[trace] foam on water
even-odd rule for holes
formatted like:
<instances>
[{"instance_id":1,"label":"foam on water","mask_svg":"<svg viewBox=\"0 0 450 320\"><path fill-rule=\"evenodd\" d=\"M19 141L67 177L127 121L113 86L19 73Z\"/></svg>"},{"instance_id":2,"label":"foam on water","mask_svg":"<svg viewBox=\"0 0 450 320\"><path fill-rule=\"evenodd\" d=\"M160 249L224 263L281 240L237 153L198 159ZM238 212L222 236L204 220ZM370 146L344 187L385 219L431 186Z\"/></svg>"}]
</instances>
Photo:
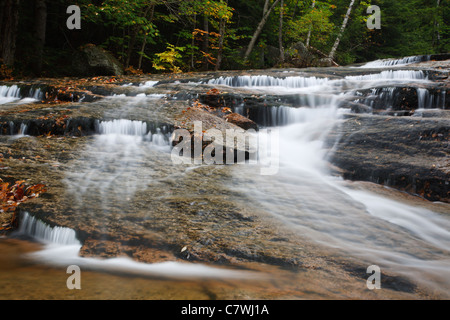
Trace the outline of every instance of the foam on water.
<instances>
[{"instance_id":1,"label":"foam on water","mask_svg":"<svg viewBox=\"0 0 450 320\"><path fill-rule=\"evenodd\" d=\"M51 244L64 246L69 245L67 246L73 245L81 247L81 244L76 237L75 231L69 228L59 227L51 227L36 218L32 216L27 213L24 213L21 219L21 226L20 224L19 234L25 235L33 238L39 241L47 244Z\"/></svg>"}]
</instances>

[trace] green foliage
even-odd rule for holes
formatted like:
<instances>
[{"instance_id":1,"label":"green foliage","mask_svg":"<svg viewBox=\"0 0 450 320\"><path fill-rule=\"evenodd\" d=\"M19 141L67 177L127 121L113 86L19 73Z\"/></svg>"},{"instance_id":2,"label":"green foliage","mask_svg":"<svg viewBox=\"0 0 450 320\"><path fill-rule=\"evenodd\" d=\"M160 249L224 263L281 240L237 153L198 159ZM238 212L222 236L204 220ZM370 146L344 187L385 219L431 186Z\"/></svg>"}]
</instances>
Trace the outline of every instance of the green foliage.
<instances>
[{"instance_id":1,"label":"green foliage","mask_svg":"<svg viewBox=\"0 0 450 320\"><path fill-rule=\"evenodd\" d=\"M117 0L104 0L98 5L93 4L89 1L84 1L82 7L83 17L85 21L106 26L114 30L113 34L106 38L102 45L114 52L124 61L128 58L128 54L131 43L131 39L138 37L141 42L144 38L151 43L155 43L155 39L159 34L158 30L153 22L148 19L147 14L150 7L156 5L158 1L138 0L131 1Z\"/></svg>"},{"instance_id":2,"label":"green foliage","mask_svg":"<svg viewBox=\"0 0 450 320\"><path fill-rule=\"evenodd\" d=\"M66 58L75 49L87 43L92 43L103 46L119 58L126 66L140 67L146 72L172 72L206 70L214 68L220 54L221 69L232 69L274 67L279 41L280 10L283 14L282 44L286 50L299 41L305 42L311 30L310 45L326 54L329 52L338 34L351 0L317 0L313 9L313 0L284 0L282 9L278 4L267 21L248 62L244 64L243 55L263 15L264 0L98 0L94 1L82 0L77 1L82 13L82 31L70 31L65 28L66 15L65 10L74 1L64 0L48 1L48 21L44 65L47 75L55 75L68 69L70 61ZM450 52L450 0L441 0L439 7L436 0L356 0L353 10L336 54L336 59L339 64L368 61L381 58ZM34 23L33 0L21 0L19 31L16 49L16 60L15 71L25 75L33 63ZM377 5L381 8L382 30L368 30L366 23L369 15L366 11L369 5ZM269 6L275 1L269 0Z\"/></svg>"},{"instance_id":3,"label":"green foliage","mask_svg":"<svg viewBox=\"0 0 450 320\"><path fill-rule=\"evenodd\" d=\"M166 71L168 70L174 73L181 73L182 71L181 66L181 62L182 56L181 52L185 51L185 47L176 47L171 44L167 44L167 50L161 53L157 53L155 58L153 60L153 67L157 70L161 71L162 70Z\"/></svg>"},{"instance_id":4,"label":"green foliage","mask_svg":"<svg viewBox=\"0 0 450 320\"><path fill-rule=\"evenodd\" d=\"M307 35L311 30L311 45L313 46L322 47L327 41L334 27L333 23L329 20L332 14L332 10L334 6L318 1L315 7L306 12L298 19L287 20L287 23L285 35L288 41L295 42L301 39L301 40L306 41Z\"/></svg>"}]
</instances>

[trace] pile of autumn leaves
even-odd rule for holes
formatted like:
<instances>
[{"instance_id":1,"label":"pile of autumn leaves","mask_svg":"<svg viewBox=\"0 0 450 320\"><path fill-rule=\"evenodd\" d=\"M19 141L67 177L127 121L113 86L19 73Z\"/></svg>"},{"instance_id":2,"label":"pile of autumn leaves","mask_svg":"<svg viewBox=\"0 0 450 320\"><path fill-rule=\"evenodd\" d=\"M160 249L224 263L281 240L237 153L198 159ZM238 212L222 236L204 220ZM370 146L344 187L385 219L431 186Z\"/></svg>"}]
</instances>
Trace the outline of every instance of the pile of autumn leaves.
<instances>
[{"instance_id":1,"label":"pile of autumn leaves","mask_svg":"<svg viewBox=\"0 0 450 320\"><path fill-rule=\"evenodd\" d=\"M28 185L23 181L18 181L11 185L0 178L0 216L2 223L0 226L0 231L6 231L14 229L17 227L17 207L22 203L28 200L39 197L39 195L46 191L45 186L41 184L33 185Z\"/></svg>"}]
</instances>

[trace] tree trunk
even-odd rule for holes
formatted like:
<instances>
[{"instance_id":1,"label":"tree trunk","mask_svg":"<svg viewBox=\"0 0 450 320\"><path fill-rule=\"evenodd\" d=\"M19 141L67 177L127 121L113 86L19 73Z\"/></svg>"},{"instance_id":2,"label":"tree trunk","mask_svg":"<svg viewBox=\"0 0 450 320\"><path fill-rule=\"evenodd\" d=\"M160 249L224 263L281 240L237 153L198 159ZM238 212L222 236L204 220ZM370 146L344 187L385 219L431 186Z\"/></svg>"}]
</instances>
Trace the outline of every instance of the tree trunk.
<instances>
[{"instance_id":1,"label":"tree trunk","mask_svg":"<svg viewBox=\"0 0 450 320\"><path fill-rule=\"evenodd\" d=\"M329 59L334 60L334 57L340 42L343 34L347 25L348 21L352 11L353 6L355 2L355 0L351 0L349 7L346 14L340 31L332 48L329 54Z\"/></svg>"},{"instance_id":2,"label":"tree trunk","mask_svg":"<svg viewBox=\"0 0 450 320\"><path fill-rule=\"evenodd\" d=\"M222 60L223 58L223 48L224 44L225 28L225 19L222 18L220 21L219 30L220 37L219 38L219 50L216 63L215 70L216 71L218 71L220 69Z\"/></svg>"},{"instance_id":3,"label":"tree trunk","mask_svg":"<svg viewBox=\"0 0 450 320\"><path fill-rule=\"evenodd\" d=\"M36 44L35 48L36 60L34 64L33 63L34 68L34 72L37 76L41 75L42 71L43 59L43 55L46 38L47 11L47 7L46 0L35 0L35 30Z\"/></svg>"},{"instance_id":4,"label":"tree trunk","mask_svg":"<svg viewBox=\"0 0 450 320\"><path fill-rule=\"evenodd\" d=\"M127 69L130 65L131 57L136 41L137 36L140 29L140 26L136 25L131 28L131 35L129 41L128 46L125 63L124 68Z\"/></svg>"},{"instance_id":5,"label":"tree trunk","mask_svg":"<svg viewBox=\"0 0 450 320\"><path fill-rule=\"evenodd\" d=\"M190 65L189 69L195 69L195 53L194 49L195 43L195 38L194 33L192 33L191 46L191 58ZM197 22L197 14L194 14L193 19L193 32L195 31Z\"/></svg>"},{"instance_id":6,"label":"tree trunk","mask_svg":"<svg viewBox=\"0 0 450 320\"><path fill-rule=\"evenodd\" d=\"M294 10L292 11L291 18L292 19L294 18L297 12L298 7L299 3L300 0L296 0L296 3L294 7Z\"/></svg>"},{"instance_id":7,"label":"tree trunk","mask_svg":"<svg viewBox=\"0 0 450 320\"><path fill-rule=\"evenodd\" d=\"M143 55L144 54L147 42L147 35L146 35L143 42L141 49L141 53L143 54L140 54L138 64L138 70L141 70L142 67ZM154 11L155 5L152 5L151 8L150 20L148 21L152 22L153 20L154 15Z\"/></svg>"},{"instance_id":8,"label":"tree trunk","mask_svg":"<svg viewBox=\"0 0 450 320\"><path fill-rule=\"evenodd\" d=\"M19 16L18 11L19 4L19 0L0 0L0 58L3 62L5 64L12 67L14 63L14 58L16 46L17 28Z\"/></svg>"},{"instance_id":9,"label":"tree trunk","mask_svg":"<svg viewBox=\"0 0 450 320\"><path fill-rule=\"evenodd\" d=\"M439 22L437 18L437 16L440 4L440 0L437 0L436 13L434 24L435 30L435 34L433 38L435 37L435 41L434 42L436 47L439 47L440 43L440 37L441 39L440 32L440 27Z\"/></svg>"},{"instance_id":10,"label":"tree trunk","mask_svg":"<svg viewBox=\"0 0 450 320\"><path fill-rule=\"evenodd\" d=\"M203 44L204 59L203 64L203 68L206 72L209 68L209 63L207 55L209 54L209 17L210 16L206 15L204 17L204 24L203 31L205 32Z\"/></svg>"},{"instance_id":11,"label":"tree trunk","mask_svg":"<svg viewBox=\"0 0 450 320\"><path fill-rule=\"evenodd\" d=\"M280 0L275 0L271 7L267 10L255 31L249 44L245 54L244 57L244 61L247 61L251 53L252 52L258 38L267 20L275 6L277 5Z\"/></svg>"},{"instance_id":12,"label":"tree trunk","mask_svg":"<svg viewBox=\"0 0 450 320\"><path fill-rule=\"evenodd\" d=\"M141 25L136 25L134 26L133 26L129 43L125 65L125 69L127 69L130 65L131 58L138 34L142 27ZM148 12L155 6L154 5L148 6L144 12L142 17L146 18L148 14Z\"/></svg>"},{"instance_id":13,"label":"tree trunk","mask_svg":"<svg viewBox=\"0 0 450 320\"><path fill-rule=\"evenodd\" d=\"M306 47L308 48L310 46L310 42L312 30L312 24L309 28L309 29L306 42ZM315 7L316 2L317 1L313 0L312 7L310 8L314 9Z\"/></svg>"},{"instance_id":14,"label":"tree trunk","mask_svg":"<svg viewBox=\"0 0 450 320\"><path fill-rule=\"evenodd\" d=\"M263 14L262 16L264 17L269 8L270 0L266 0L264 6L263 10Z\"/></svg>"},{"instance_id":15,"label":"tree trunk","mask_svg":"<svg viewBox=\"0 0 450 320\"><path fill-rule=\"evenodd\" d=\"M279 32L279 43L280 59L279 57L280 63L284 63L284 56L283 37L283 26L284 4L284 0L281 0L280 5L280 13Z\"/></svg>"}]
</instances>

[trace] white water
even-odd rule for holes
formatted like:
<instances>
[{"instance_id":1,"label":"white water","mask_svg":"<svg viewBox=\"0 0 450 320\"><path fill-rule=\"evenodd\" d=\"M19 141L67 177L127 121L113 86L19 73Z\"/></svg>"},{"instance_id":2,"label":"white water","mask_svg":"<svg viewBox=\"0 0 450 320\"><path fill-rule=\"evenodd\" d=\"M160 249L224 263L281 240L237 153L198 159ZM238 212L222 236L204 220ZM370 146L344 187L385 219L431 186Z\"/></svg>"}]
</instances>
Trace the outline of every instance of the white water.
<instances>
[{"instance_id":1,"label":"white water","mask_svg":"<svg viewBox=\"0 0 450 320\"><path fill-rule=\"evenodd\" d=\"M12 102L14 102L20 99L20 89L15 85L14 85L10 87L6 86L0 86L0 104L4 104Z\"/></svg>"},{"instance_id":2,"label":"white water","mask_svg":"<svg viewBox=\"0 0 450 320\"><path fill-rule=\"evenodd\" d=\"M156 152L170 152L169 134L164 135L159 128L153 133L149 130L145 122L122 119L118 120L99 122L98 127L99 134L95 137L92 143L88 145L84 153L84 157L79 166L67 175L68 190L77 197L78 203L82 204L88 199L95 199L106 208L112 204L118 202L124 206L131 199L138 190L145 188L152 175L151 170L145 170L145 160ZM145 176L137 175L138 171L146 172Z\"/></svg>"},{"instance_id":3,"label":"white water","mask_svg":"<svg viewBox=\"0 0 450 320\"><path fill-rule=\"evenodd\" d=\"M272 87L295 88L302 88L323 85L327 83L328 79L324 78L308 77L297 77L297 76L282 78L276 78L271 76L261 75L256 76L248 76L226 77L220 77L216 79L212 79L208 81L208 84L215 85L225 85L235 87Z\"/></svg>"},{"instance_id":4,"label":"white water","mask_svg":"<svg viewBox=\"0 0 450 320\"><path fill-rule=\"evenodd\" d=\"M349 80L366 80L370 81L389 80L427 80L427 76L423 71L405 70L387 70L389 71L384 71L380 73L366 75L358 76L347 76L346 79Z\"/></svg>"},{"instance_id":5,"label":"white water","mask_svg":"<svg viewBox=\"0 0 450 320\"><path fill-rule=\"evenodd\" d=\"M363 68L375 68L394 67L398 67L405 66L410 64L417 63L424 61L429 61L430 57L431 56L409 56L411 57L407 57L399 59L382 59L370 62L360 67Z\"/></svg>"},{"instance_id":6,"label":"white water","mask_svg":"<svg viewBox=\"0 0 450 320\"><path fill-rule=\"evenodd\" d=\"M22 218L21 228L18 232L19 235L30 237L44 244L44 249L30 254L29 253L28 258L48 265L66 268L72 265L76 265L84 271L88 270L92 271L111 272L131 275L150 276L157 276L169 278L191 279L196 278L205 279L209 278L220 279L254 279L258 276L250 272L244 272L215 268L204 265L173 262L169 262L150 264L140 263L124 257L107 259L103 260L99 259L79 257L79 252L82 245L76 237L75 231L69 228L57 227L53 228L25 212Z\"/></svg>"},{"instance_id":7,"label":"white water","mask_svg":"<svg viewBox=\"0 0 450 320\"><path fill-rule=\"evenodd\" d=\"M260 176L247 167L235 167L236 178L243 176L253 176L253 181L248 185L240 186L239 191L248 196L255 207L268 213L279 219L285 225L297 231L299 235L315 242L356 258L362 265L378 265L383 270L406 276L413 282L428 286L447 296L450 296L450 216L436 213L424 208L408 205L367 191L353 189L343 180L331 176L326 158L329 156L323 148L325 136L334 126L339 125L340 115L336 101L331 99L329 104L311 108L293 109L285 108L278 111L283 113L283 117L275 117L278 125L289 124L278 128L280 138L279 143L272 155L279 156L280 169L276 176ZM371 81L383 82L382 77L372 77ZM415 73L409 73L412 80L416 79Z\"/></svg>"},{"instance_id":8,"label":"white water","mask_svg":"<svg viewBox=\"0 0 450 320\"><path fill-rule=\"evenodd\" d=\"M9 103L22 104L35 102L43 99L43 92L39 89L31 89L28 97L22 97L20 88L16 85L11 86L0 86L0 105Z\"/></svg>"},{"instance_id":9,"label":"white water","mask_svg":"<svg viewBox=\"0 0 450 320\"><path fill-rule=\"evenodd\" d=\"M280 170L276 176L261 176L248 166L230 166L237 179L244 176L250 180L249 185L229 186L232 190L249 198L248 205L254 205L256 211L264 211L278 218L280 222L297 231L299 235L319 244L335 249L338 256L344 254L361 260L361 264L378 264L382 269L409 276L415 281L423 283L445 293L450 292L450 224L448 216L441 215L420 207L415 207L362 190L351 189L345 182L330 175L326 159L327 153L323 148L326 135L340 121L339 96L333 81L311 81L309 88L302 79L294 84L266 78L238 83L264 87L274 85L294 94L308 94L308 108L293 109L288 107L270 108L273 120L267 125L277 125L280 135L279 152L273 152L271 156L280 156ZM98 201L105 212L93 212L92 215L110 215L112 221L121 217L111 209L122 210L139 191L156 179L154 171L146 166L156 152L171 150L163 134L159 132L149 135L147 123L122 119L99 123L98 134L82 154L79 163L67 176L68 192L77 196L82 210L88 210L92 201ZM200 265L169 263L149 265L137 263L127 259L96 260L77 257L81 244L50 246L32 256L40 261L65 267L72 264L94 269L177 277L247 277L243 273L214 269ZM413 72L390 72L359 78L383 85L386 79L397 79L403 81L421 80L420 75ZM39 238L62 238L51 233L60 233L59 229L49 230L47 226L28 232ZM123 110L131 110L136 107L135 101L149 99L145 95L125 100ZM349 88L360 86L356 77L344 80ZM427 105L425 91L419 95L423 105ZM222 80L215 84L234 85L230 80Z\"/></svg>"},{"instance_id":10,"label":"white water","mask_svg":"<svg viewBox=\"0 0 450 320\"><path fill-rule=\"evenodd\" d=\"M445 105L446 94L446 90L441 88L440 92L435 93L431 94L429 90L424 88L418 88L417 91L419 104L418 109L444 109Z\"/></svg>"},{"instance_id":11,"label":"white water","mask_svg":"<svg viewBox=\"0 0 450 320\"><path fill-rule=\"evenodd\" d=\"M112 134L138 136L142 137L146 135L148 131L147 130L147 125L145 122L120 119L119 120L107 121L100 122L98 132L99 130L99 134L104 135Z\"/></svg>"},{"instance_id":12,"label":"white water","mask_svg":"<svg viewBox=\"0 0 450 320\"><path fill-rule=\"evenodd\" d=\"M151 88L155 86L160 82L158 81L148 81L142 84L140 84L140 87L143 88Z\"/></svg>"}]
</instances>

